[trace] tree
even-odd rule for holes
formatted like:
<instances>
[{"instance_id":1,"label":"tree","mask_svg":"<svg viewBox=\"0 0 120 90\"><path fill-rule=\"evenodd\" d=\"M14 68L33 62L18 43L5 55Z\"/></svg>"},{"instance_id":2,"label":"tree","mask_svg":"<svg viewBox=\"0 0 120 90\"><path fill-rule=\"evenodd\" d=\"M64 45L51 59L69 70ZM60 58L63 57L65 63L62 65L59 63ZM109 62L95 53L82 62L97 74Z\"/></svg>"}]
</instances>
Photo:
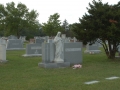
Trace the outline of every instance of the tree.
<instances>
[{"instance_id":1,"label":"tree","mask_svg":"<svg viewBox=\"0 0 120 90\"><path fill-rule=\"evenodd\" d=\"M0 4L0 35L3 36L5 27L5 16L6 14L4 5Z\"/></svg>"},{"instance_id":2,"label":"tree","mask_svg":"<svg viewBox=\"0 0 120 90\"><path fill-rule=\"evenodd\" d=\"M69 29L69 25L66 19L63 21L62 27L63 31L62 33L65 33L66 35L66 33Z\"/></svg>"},{"instance_id":3,"label":"tree","mask_svg":"<svg viewBox=\"0 0 120 90\"><path fill-rule=\"evenodd\" d=\"M19 38L22 31L23 33L23 30L27 30L32 31L30 30L35 30L39 29L39 23L37 19L38 15L37 11L33 10L29 11L29 10L26 6L25 4L19 3L18 4L15 8L15 3L14 2L8 3L7 3L5 8L1 3L0 8L1 9L2 9L0 20L2 24L1 23L0 28L3 23L4 25L4 29L3 26L1 30L4 30L5 33L3 34L8 35L12 34L15 35Z\"/></svg>"},{"instance_id":4,"label":"tree","mask_svg":"<svg viewBox=\"0 0 120 90\"><path fill-rule=\"evenodd\" d=\"M54 13L56 14L50 15L48 22L47 20L47 23L43 23L42 28L45 34L51 36L57 35L56 34L57 32L62 30L61 26L60 25L61 23L59 19L60 15L58 13Z\"/></svg>"},{"instance_id":5,"label":"tree","mask_svg":"<svg viewBox=\"0 0 120 90\"><path fill-rule=\"evenodd\" d=\"M87 8L88 12L88 14L85 13L82 18L79 18L80 23L75 23L72 25L73 29L73 31L75 34L77 38L77 39L81 40L86 43L89 42L91 43L89 44L92 44L97 41L102 44L106 54L109 59L114 59L115 57L116 51L117 53L118 46L120 43L120 35L119 37L120 33L120 2L117 2L119 3L113 5L109 5L108 3L103 4L101 0L97 1L93 0L91 5L91 3L89 3L89 8ZM107 44L108 41L108 46ZM99 38L99 42L98 40Z\"/></svg>"}]
</instances>

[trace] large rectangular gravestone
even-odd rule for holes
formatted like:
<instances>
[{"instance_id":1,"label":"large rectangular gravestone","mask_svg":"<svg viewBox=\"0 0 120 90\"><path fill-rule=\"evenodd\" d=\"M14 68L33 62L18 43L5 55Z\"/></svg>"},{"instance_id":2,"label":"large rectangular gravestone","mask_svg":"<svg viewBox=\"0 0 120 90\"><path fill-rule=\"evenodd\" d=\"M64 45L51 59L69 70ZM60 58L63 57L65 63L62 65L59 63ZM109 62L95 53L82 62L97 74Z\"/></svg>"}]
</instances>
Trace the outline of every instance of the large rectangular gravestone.
<instances>
[{"instance_id":1,"label":"large rectangular gravestone","mask_svg":"<svg viewBox=\"0 0 120 90\"><path fill-rule=\"evenodd\" d=\"M26 48L23 48L23 44L22 40L18 39L11 39L7 41L7 47L6 45L7 50L22 50Z\"/></svg>"},{"instance_id":2,"label":"large rectangular gravestone","mask_svg":"<svg viewBox=\"0 0 120 90\"><path fill-rule=\"evenodd\" d=\"M66 62L70 62L70 64L81 64L82 62L83 57L82 56L82 49L83 45L82 47L82 42L77 42L73 43L64 43L64 61Z\"/></svg>"},{"instance_id":3,"label":"large rectangular gravestone","mask_svg":"<svg viewBox=\"0 0 120 90\"><path fill-rule=\"evenodd\" d=\"M26 57L29 56L41 56L42 55L42 51L41 44L27 44L26 47L26 54L22 55Z\"/></svg>"},{"instance_id":4,"label":"large rectangular gravestone","mask_svg":"<svg viewBox=\"0 0 120 90\"><path fill-rule=\"evenodd\" d=\"M40 67L49 68L55 68L68 67L70 66L70 63L69 62L59 63L54 63L55 53L55 47L54 43L43 43L42 46L42 62L38 63L39 68Z\"/></svg>"}]
</instances>

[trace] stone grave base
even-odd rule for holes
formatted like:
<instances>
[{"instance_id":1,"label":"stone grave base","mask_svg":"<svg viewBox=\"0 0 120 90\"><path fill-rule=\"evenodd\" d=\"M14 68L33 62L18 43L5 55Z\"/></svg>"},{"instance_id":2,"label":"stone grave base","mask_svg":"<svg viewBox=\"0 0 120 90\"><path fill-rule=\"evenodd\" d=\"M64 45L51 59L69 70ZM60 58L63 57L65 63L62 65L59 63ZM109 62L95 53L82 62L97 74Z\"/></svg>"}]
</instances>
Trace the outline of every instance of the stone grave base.
<instances>
[{"instance_id":1,"label":"stone grave base","mask_svg":"<svg viewBox=\"0 0 120 90\"><path fill-rule=\"evenodd\" d=\"M42 54L25 54L21 56L28 57L38 56L42 56Z\"/></svg>"},{"instance_id":2,"label":"stone grave base","mask_svg":"<svg viewBox=\"0 0 120 90\"><path fill-rule=\"evenodd\" d=\"M100 50L85 50L84 53L89 53L91 52L94 53L92 52L96 53L100 53L102 51Z\"/></svg>"},{"instance_id":3,"label":"stone grave base","mask_svg":"<svg viewBox=\"0 0 120 90\"><path fill-rule=\"evenodd\" d=\"M59 68L70 67L70 62L65 62L61 63L38 63L39 68L40 67L47 68Z\"/></svg>"},{"instance_id":4,"label":"stone grave base","mask_svg":"<svg viewBox=\"0 0 120 90\"><path fill-rule=\"evenodd\" d=\"M25 48L8 48L10 49L5 49L8 50L25 50Z\"/></svg>"},{"instance_id":5,"label":"stone grave base","mask_svg":"<svg viewBox=\"0 0 120 90\"><path fill-rule=\"evenodd\" d=\"M7 60L0 60L0 63L7 63L9 61Z\"/></svg>"}]
</instances>

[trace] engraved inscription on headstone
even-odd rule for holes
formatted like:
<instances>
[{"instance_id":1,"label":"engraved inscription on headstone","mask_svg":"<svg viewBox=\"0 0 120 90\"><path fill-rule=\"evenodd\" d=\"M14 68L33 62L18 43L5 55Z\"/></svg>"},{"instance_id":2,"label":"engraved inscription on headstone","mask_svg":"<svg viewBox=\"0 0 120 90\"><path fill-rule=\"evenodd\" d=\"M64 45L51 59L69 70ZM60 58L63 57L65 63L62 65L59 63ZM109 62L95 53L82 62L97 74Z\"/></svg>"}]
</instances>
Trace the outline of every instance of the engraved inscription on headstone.
<instances>
[{"instance_id":1,"label":"engraved inscription on headstone","mask_svg":"<svg viewBox=\"0 0 120 90\"><path fill-rule=\"evenodd\" d=\"M22 55L25 56L41 56L42 54L41 44L27 44L26 47L26 54Z\"/></svg>"},{"instance_id":2,"label":"engraved inscription on headstone","mask_svg":"<svg viewBox=\"0 0 120 90\"><path fill-rule=\"evenodd\" d=\"M72 43L73 42L69 43L64 43L64 58L65 62L70 62L70 64L78 64L82 63L82 42L78 42Z\"/></svg>"}]
</instances>

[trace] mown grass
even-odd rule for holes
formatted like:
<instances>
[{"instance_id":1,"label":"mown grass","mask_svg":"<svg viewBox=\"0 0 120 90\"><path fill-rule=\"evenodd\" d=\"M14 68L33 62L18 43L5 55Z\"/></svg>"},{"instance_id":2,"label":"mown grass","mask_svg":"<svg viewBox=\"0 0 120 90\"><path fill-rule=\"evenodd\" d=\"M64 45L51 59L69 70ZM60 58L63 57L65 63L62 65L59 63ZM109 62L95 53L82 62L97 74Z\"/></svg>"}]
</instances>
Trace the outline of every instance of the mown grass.
<instances>
[{"instance_id":1,"label":"mown grass","mask_svg":"<svg viewBox=\"0 0 120 90\"><path fill-rule=\"evenodd\" d=\"M102 48L101 47L102 53L98 54L91 55L89 54L84 54L83 52L83 64L82 62L83 67L80 69L72 69L72 67L64 68L47 69L38 67L38 63L42 61L41 58L42 57L22 57L23 54L25 54L25 50L17 51L7 51L7 58L8 62L5 64L0 64L0 90L119 90L120 88L120 79L112 80L106 80L105 78L109 77L114 76L120 77L120 59L115 60L117 61L108 60ZM88 81L92 81L93 80L97 80L101 82L95 84L89 85L83 84Z\"/></svg>"}]
</instances>

